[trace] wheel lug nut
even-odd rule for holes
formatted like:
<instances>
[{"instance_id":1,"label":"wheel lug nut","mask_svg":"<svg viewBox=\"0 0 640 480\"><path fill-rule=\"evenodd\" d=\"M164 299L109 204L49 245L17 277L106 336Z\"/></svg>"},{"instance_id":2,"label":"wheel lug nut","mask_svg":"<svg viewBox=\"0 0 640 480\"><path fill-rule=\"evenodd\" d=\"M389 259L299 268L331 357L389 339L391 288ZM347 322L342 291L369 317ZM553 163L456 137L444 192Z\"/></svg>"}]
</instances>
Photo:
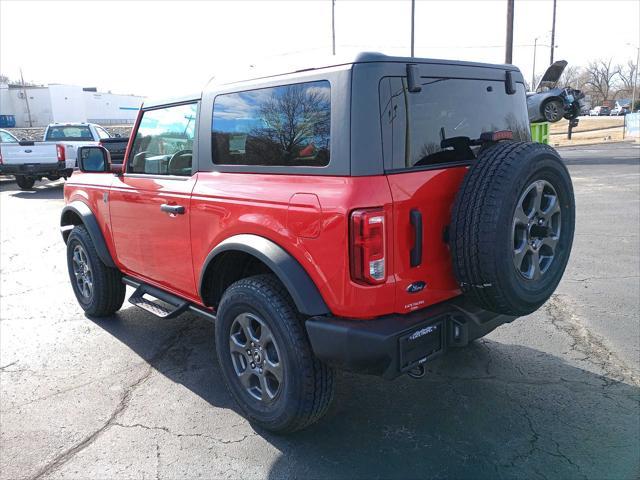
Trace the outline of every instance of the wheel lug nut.
<instances>
[{"instance_id":1,"label":"wheel lug nut","mask_svg":"<svg viewBox=\"0 0 640 480\"><path fill-rule=\"evenodd\" d=\"M255 368L256 367L255 363L251 362L253 363L250 364L252 368Z\"/></svg>"},{"instance_id":2,"label":"wheel lug nut","mask_svg":"<svg viewBox=\"0 0 640 480\"><path fill-rule=\"evenodd\" d=\"M263 369L261 367L259 370L259 373L263 373Z\"/></svg>"},{"instance_id":3,"label":"wheel lug nut","mask_svg":"<svg viewBox=\"0 0 640 480\"><path fill-rule=\"evenodd\" d=\"M247 349L247 351L246 351L249 356L251 354L251 350Z\"/></svg>"}]
</instances>

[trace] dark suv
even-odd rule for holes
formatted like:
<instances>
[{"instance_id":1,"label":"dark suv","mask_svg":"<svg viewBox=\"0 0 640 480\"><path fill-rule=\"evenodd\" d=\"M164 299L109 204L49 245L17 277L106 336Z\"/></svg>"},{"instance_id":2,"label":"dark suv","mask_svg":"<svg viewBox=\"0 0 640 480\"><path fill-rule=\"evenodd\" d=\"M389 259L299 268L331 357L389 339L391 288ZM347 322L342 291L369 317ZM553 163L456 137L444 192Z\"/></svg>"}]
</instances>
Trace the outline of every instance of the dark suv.
<instances>
[{"instance_id":1,"label":"dark suv","mask_svg":"<svg viewBox=\"0 0 640 480\"><path fill-rule=\"evenodd\" d=\"M402 374L423 375L424 363L452 348L462 347L506 322L535 311L549 298L561 279L571 250L574 225L574 200L570 177L558 154L546 145L531 143L522 74L512 66L361 54L352 61L233 83L208 85L201 95L143 106L130 138L123 166L111 166L108 151L98 146L81 147L77 156L81 172L65 184L65 205L61 220L71 282L78 301L89 316L112 316L123 304L126 284L136 289L128 301L164 319L190 310L214 321L216 350L227 386L248 418L269 430L290 431L303 428L323 416L333 396L335 368L393 378Z\"/></svg>"}]
</instances>

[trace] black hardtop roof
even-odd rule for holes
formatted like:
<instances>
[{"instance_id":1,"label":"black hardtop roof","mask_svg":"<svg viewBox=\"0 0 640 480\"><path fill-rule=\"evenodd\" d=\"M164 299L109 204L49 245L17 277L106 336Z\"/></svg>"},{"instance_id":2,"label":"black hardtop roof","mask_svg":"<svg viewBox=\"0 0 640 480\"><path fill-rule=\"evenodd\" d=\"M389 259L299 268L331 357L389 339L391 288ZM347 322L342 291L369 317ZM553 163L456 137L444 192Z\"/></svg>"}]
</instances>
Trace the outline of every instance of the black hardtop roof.
<instances>
[{"instance_id":1,"label":"black hardtop roof","mask_svg":"<svg viewBox=\"0 0 640 480\"><path fill-rule=\"evenodd\" d=\"M297 73L317 71L325 69L333 69L343 67L347 69L356 64L371 63L401 63L408 64L412 63L421 64L446 65L507 70L520 72L516 66L509 64L494 64L478 62L403 56L391 56L377 52L361 52L355 55L347 56L339 56L315 57L311 60L307 60L299 65L276 68L271 65L269 71L254 68L242 75L229 76L219 80L215 76L208 82L203 91L213 90L225 86L231 86L235 84L262 80L275 79L281 76L290 75ZM175 103L199 100L202 94L194 94L185 97L166 99L152 99L145 102L143 107L148 108Z\"/></svg>"}]
</instances>

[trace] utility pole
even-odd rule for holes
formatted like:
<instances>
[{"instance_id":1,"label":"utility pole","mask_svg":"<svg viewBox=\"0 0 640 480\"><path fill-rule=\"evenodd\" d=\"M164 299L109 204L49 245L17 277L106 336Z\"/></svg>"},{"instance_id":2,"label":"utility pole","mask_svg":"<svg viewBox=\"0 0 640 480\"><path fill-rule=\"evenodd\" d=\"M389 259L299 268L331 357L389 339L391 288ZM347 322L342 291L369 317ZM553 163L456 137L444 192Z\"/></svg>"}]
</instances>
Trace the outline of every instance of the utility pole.
<instances>
[{"instance_id":1,"label":"utility pole","mask_svg":"<svg viewBox=\"0 0 640 480\"><path fill-rule=\"evenodd\" d=\"M505 64L513 64L513 34L514 12L514 0L507 0L507 24L506 41L506 45Z\"/></svg>"},{"instance_id":2,"label":"utility pole","mask_svg":"<svg viewBox=\"0 0 640 480\"><path fill-rule=\"evenodd\" d=\"M531 87L530 87L532 92L535 91L535 80L536 64L537 44L538 37L537 36L534 40L534 46L533 61L532 74Z\"/></svg>"},{"instance_id":3,"label":"utility pole","mask_svg":"<svg viewBox=\"0 0 640 480\"><path fill-rule=\"evenodd\" d=\"M411 0L411 57L415 57L414 47L415 25L415 0Z\"/></svg>"},{"instance_id":4,"label":"utility pole","mask_svg":"<svg viewBox=\"0 0 640 480\"><path fill-rule=\"evenodd\" d=\"M29 124L29 127L32 127L32 119L28 100L28 96L26 91L24 79L22 69L20 69L21 81L22 85L22 89L26 105L27 112Z\"/></svg>"},{"instance_id":5,"label":"utility pole","mask_svg":"<svg viewBox=\"0 0 640 480\"><path fill-rule=\"evenodd\" d=\"M335 57L336 54L335 41L335 0L331 0L332 2L332 53Z\"/></svg>"},{"instance_id":6,"label":"utility pole","mask_svg":"<svg viewBox=\"0 0 640 480\"><path fill-rule=\"evenodd\" d=\"M638 78L638 70L640 66L639 64L640 62L640 46L636 46L637 51L636 66L635 72L635 76L633 84L633 89L631 106L630 110L632 114L634 112L636 97Z\"/></svg>"},{"instance_id":7,"label":"utility pole","mask_svg":"<svg viewBox=\"0 0 640 480\"><path fill-rule=\"evenodd\" d=\"M553 0L553 18L552 23L551 40L550 61L550 65L554 64L554 59L555 39L556 17L556 6L557 0Z\"/></svg>"}]
</instances>

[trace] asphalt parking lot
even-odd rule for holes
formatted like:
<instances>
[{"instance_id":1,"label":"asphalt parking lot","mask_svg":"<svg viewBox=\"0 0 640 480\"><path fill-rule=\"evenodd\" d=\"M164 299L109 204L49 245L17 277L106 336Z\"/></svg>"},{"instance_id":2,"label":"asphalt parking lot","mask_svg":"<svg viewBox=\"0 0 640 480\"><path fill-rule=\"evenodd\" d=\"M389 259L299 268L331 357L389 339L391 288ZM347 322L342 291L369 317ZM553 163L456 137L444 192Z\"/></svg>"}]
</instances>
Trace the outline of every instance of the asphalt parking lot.
<instances>
[{"instance_id":1,"label":"asphalt parking lot","mask_svg":"<svg viewBox=\"0 0 640 480\"><path fill-rule=\"evenodd\" d=\"M0 186L1 279L0 288L0 478L328 478L494 478L633 479L640 477L640 145L623 144L561 150L573 177L577 206L576 236L570 265L557 292L539 312L496 330L486 338L431 363L423 380L401 378L392 382L344 373L338 375L337 395L329 415L308 430L283 438L255 429L240 416L225 389L215 358L212 324L190 314L164 321L128 304L113 318L95 321L84 316L68 284L65 250L58 228L63 182L39 183L35 191L23 192L10 182Z\"/></svg>"}]
</instances>

